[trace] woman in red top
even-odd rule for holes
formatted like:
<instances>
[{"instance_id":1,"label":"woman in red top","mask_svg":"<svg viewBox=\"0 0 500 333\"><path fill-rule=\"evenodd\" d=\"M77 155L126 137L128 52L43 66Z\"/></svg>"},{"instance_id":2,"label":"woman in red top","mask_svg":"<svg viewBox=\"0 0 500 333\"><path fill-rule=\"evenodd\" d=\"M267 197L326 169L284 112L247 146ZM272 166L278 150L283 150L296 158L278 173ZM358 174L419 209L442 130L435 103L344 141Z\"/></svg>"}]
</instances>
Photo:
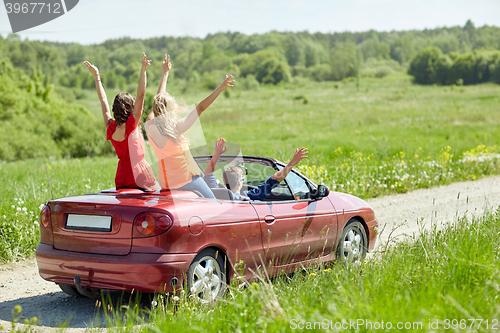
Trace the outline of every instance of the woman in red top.
<instances>
[{"instance_id":1,"label":"woman in red top","mask_svg":"<svg viewBox=\"0 0 500 333\"><path fill-rule=\"evenodd\" d=\"M116 188L131 187L151 190L160 188L157 183L153 172L150 166L144 159L144 140L141 133L139 123L141 119L146 85L147 81L146 72L147 67L151 64L151 60L147 60L145 54L143 53L142 65L136 99L128 93L121 92L115 96L112 109L115 120L111 118L109 107L104 89L101 82L98 68L85 61L84 63L95 78L97 92L101 104L104 123L107 128L107 139L110 140L119 159L115 181Z\"/></svg>"}]
</instances>

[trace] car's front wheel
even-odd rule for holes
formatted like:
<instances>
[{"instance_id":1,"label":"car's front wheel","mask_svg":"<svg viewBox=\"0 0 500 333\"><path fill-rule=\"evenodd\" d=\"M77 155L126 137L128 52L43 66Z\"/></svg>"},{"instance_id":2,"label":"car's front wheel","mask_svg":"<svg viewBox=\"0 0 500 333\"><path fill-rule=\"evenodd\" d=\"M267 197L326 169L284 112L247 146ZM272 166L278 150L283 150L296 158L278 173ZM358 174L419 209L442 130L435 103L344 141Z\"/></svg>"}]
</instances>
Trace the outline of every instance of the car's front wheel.
<instances>
[{"instance_id":1,"label":"car's front wheel","mask_svg":"<svg viewBox=\"0 0 500 333\"><path fill-rule=\"evenodd\" d=\"M191 264L187 272L187 285L189 292L203 302L211 302L223 295L226 289L226 268L225 257L220 251L211 248L200 251Z\"/></svg>"},{"instance_id":2,"label":"car's front wheel","mask_svg":"<svg viewBox=\"0 0 500 333\"><path fill-rule=\"evenodd\" d=\"M353 263L357 264L361 262L364 258L367 252L367 237L364 226L357 219L352 219L347 223L342 232L341 239L340 237L336 255L338 260L348 263Z\"/></svg>"}]
</instances>

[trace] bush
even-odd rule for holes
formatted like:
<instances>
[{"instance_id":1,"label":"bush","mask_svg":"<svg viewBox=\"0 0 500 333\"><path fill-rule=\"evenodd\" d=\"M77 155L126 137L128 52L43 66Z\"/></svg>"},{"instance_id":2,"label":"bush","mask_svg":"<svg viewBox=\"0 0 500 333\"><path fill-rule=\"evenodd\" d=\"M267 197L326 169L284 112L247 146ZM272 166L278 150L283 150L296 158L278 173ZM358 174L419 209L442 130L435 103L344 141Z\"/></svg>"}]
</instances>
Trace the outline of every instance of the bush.
<instances>
[{"instance_id":1,"label":"bush","mask_svg":"<svg viewBox=\"0 0 500 333\"><path fill-rule=\"evenodd\" d=\"M434 84L432 83L445 84L448 82L448 71L451 64L450 58L444 55L440 49L436 47L427 47L419 52L412 60L410 63L410 67L407 73L414 77L414 82L421 84Z\"/></svg>"},{"instance_id":2,"label":"bush","mask_svg":"<svg viewBox=\"0 0 500 333\"><path fill-rule=\"evenodd\" d=\"M476 83L475 76L475 70L476 58L473 53L469 53L460 56L456 59L451 68L450 67L449 78L451 83L456 83L458 79L462 79L464 85Z\"/></svg>"},{"instance_id":3,"label":"bush","mask_svg":"<svg viewBox=\"0 0 500 333\"><path fill-rule=\"evenodd\" d=\"M500 84L500 59L498 59L495 64L494 66L493 73L493 79L496 83Z\"/></svg>"},{"instance_id":4,"label":"bush","mask_svg":"<svg viewBox=\"0 0 500 333\"><path fill-rule=\"evenodd\" d=\"M291 75L287 63L279 60L275 58L270 58L261 63L257 68L256 79L260 82L266 84L277 84L281 82L289 82Z\"/></svg>"},{"instance_id":5,"label":"bush","mask_svg":"<svg viewBox=\"0 0 500 333\"><path fill-rule=\"evenodd\" d=\"M332 80L332 69L330 65L324 64L319 64L312 67L308 68L308 76L317 81L325 81Z\"/></svg>"},{"instance_id":6,"label":"bush","mask_svg":"<svg viewBox=\"0 0 500 333\"><path fill-rule=\"evenodd\" d=\"M254 90L258 88L259 88L260 84L257 80L253 74L249 74L246 78L242 78L237 81L235 83L237 87L240 86L244 89L247 90Z\"/></svg>"},{"instance_id":7,"label":"bush","mask_svg":"<svg viewBox=\"0 0 500 333\"><path fill-rule=\"evenodd\" d=\"M40 69L36 70L31 78L13 68L11 64L3 61L0 65L0 119L4 121L0 122L0 140L2 144L0 151L0 160L17 160L31 158L68 156L77 157L102 154L110 151L110 147L105 145L105 136L102 122L92 116L83 108L69 104L53 92L48 78L43 75ZM67 87L64 91L70 91Z\"/></svg>"}]
</instances>

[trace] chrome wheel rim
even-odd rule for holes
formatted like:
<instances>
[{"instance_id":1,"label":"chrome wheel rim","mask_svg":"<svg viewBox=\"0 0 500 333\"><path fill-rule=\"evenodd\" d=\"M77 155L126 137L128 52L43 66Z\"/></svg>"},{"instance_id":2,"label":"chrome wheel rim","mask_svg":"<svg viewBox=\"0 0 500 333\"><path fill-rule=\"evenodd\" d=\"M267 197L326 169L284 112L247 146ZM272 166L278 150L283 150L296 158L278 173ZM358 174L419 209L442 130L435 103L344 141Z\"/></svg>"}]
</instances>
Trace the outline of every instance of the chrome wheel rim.
<instances>
[{"instance_id":1,"label":"chrome wheel rim","mask_svg":"<svg viewBox=\"0 0 500 333\"><path fill-rule=\"evenodd\" d=\"M362 259L364 252L363 236L357 227L351 227L346 234L343 241L344 242L343 247L344 260L350 262L358 262Z\"/></svg>"},{"instance_id":2,"label":"chrome wheel rim","mask_svg":"<svg viewBox=\"0 0 500 333\"><path fill-rule=\"evenodd\" d=\"M213 302L218 295L222 287L223 280L220 266L216 259L210 256L205 256L199 260L192 274L192 279L193 283L190 292L197 297L203 302Z\"/></svg>"}]
</instances>

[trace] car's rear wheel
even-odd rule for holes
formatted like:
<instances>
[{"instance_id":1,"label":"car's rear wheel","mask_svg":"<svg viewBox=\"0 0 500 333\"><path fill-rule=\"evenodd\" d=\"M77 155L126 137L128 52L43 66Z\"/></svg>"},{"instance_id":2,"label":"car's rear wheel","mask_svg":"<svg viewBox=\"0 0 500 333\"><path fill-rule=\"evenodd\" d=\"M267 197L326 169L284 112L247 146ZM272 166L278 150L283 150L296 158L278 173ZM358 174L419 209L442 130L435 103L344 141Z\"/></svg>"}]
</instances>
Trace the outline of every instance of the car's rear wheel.
<instances>
[{"instance_id":1,"label":"car's rear wheel","mask_svg":"<svg viewBox=\"0 0 500 333\"><path fill-rule=\"evenodd\" d=\"M206 303L214 301L217 297L221 297L224 293L226 289L226 268L225 257L220 251L211 248L200 251L191 264L187 272L187 285L189 292L203 302Z\"/></svg>"},{"instance_id":2,"label":"car's rear wheel","mask_svg":"<svg viewBox=\"0 0 500 333\"><path fill-rule=\"evenodd\" d=\"M66 284L58 284L61 290L67 294L72 296L79 297L85 297L79 293L75 286L70 285Z\"/></svg>"},{"instance_id":3,"label":"car's rear wheel","mask_svg":"<svg viewBox=\"0 0 500 333\"><path fill-rule=\"evenodd\" d=\"M360 221L353 219L347 223L342 232L342 234L338 244L337 251L337 259L343 262L351 264L359 264L363 260L366 255L367 251L367 236L364 227Z\"/></svg>"}]
</instances>

